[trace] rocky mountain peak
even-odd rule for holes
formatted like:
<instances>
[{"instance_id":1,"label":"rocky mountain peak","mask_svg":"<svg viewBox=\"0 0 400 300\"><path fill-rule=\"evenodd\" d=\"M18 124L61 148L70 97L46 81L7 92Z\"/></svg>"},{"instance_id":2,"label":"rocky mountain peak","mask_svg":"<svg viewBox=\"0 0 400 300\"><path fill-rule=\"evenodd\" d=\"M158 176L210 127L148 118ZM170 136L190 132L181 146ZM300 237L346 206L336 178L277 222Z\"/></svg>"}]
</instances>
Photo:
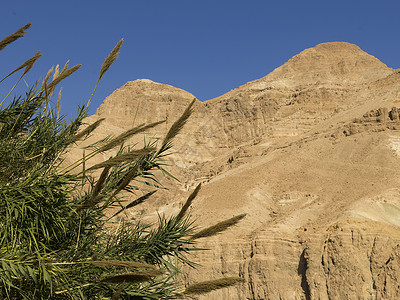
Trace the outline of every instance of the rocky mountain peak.
<instances>
[{"instance_id":1,"label":"rocky mountain peak","mask_svg":"<svg viewBox=\"0 0 400 300\"><path fill-rule=\"evenodd\" d=\"M284 64L266 76L248 84L250 88L271 87L294 87L302 85L347 85L360 84L377 80L385 77L394 72L383 63L373 56L363 51L356 45L345 42L330 42L319 44L312 48L306 49L290 59Z\"/></svg>"},{"instance_id":2,"label":"rocky mountain peak","mask_svg":"<svg viewBox=\"0 0 400 300\"><path fill-rule=\"evenodd\" d=\"M126 128L132 126L132 120L136 116L136 122L143 123L147 123L167 119L170 114L179 115L185 108L195 97L195 96L188 92L183 90L166 84L158 83L148 79L139 79L137 80L128 82L105 99L96 112L96 116L106 117L111 124Z\"/></svg>"}]
</instances>

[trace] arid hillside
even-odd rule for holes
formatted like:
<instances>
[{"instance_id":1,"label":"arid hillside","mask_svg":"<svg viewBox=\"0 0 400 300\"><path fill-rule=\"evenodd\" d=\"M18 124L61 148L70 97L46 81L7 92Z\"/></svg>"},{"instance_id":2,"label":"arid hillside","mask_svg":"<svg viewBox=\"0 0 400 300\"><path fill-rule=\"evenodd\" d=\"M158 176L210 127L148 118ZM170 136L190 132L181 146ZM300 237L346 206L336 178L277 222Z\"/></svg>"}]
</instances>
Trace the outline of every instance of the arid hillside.
<instances>
[{"instance_id":1,"label":"arid hillside","mask_svg":"<svg viewBox=\"0 0 400 300\"><path fill-rule=\"evenodd\" d=\"M321 44L305 50L263 78L245 84L217 98L202 102L196 102L193 116L176 141L170 169L182 182L175 182L159 177L170 189L145 203L130 213L130 218L144 212L154 213L143 217L152 218L155 212L176 213L191 190L201 181L203 186L191 209L191 214L198 219L198 226L207 226L241 213L248 214L238 225L215 237L203 239L200 246L211 250L200 252L193 258L202 265L199 269L185 269L182 280L186 283L224 276L241 276L246 280L243 284L213 292L199 299L400 299L400 71L390 68L355 45L342 42ZM166 119L166 123L147 134L154 137L161 137L195 96L183 90L145 79L127 83L106 98L95 114L86 120L91 123L100 118L106 118L92 139L118 133L134 124L146 123ZM71 158L81 155L80 149L71 151Z\"/></svg>"}]
</instances>

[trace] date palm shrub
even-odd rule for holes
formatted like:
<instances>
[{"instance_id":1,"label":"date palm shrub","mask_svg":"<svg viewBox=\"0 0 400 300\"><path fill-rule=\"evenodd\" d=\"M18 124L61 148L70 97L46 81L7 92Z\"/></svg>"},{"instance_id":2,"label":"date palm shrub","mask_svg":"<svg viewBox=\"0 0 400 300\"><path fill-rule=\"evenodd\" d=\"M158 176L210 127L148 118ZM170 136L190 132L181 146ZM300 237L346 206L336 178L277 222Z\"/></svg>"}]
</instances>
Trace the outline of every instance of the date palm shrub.
<instances>
[{"instance_id":1,"label":"date palm shrub","mask_svg":"<svg viewBox=\"0 0 400 300\"><path fill-rule=\"evenodd\" d=\"M127 145L127 140L136 134L141 133L162 123L142 124L128 130L117 136L111 136L96 142L87 147L83 158L67 166L63 160L69 148L77 142L86 138L98 127L102 120L85 127L84 123L89 103L100 80L117 57L123 40L117 44L103 63L95 88L87 104L78 108L77 116L69 120L59 114L61 91L55 102L52 96L58 84L80 68L80 64L70 68L67 62L63 68L50 69L41 84L37 83L22 96L15 96L12 101L5 101L19 82L41 56L40 51L3 78L1 82L20 70L22 74L0 105L0 299L169 299L207 292L237 283L242 278L230 277L208 281L183 288L178 282L179 265L186 264L194 266L188 257L189 252L195 250L195 240L216 234L237 223L244 215L238 216L202 230L196 228L186 212L200 189L200 185L195 189L176 216L159 215L157 224L144 224L139 220L123 221L113 225L114 217L150 198L153 193L160 187L155 176L156 171L169 175L163 160L170 152L174 138L186 123L192 112L194 101L190 104L182 115L172 126L163 140L152 140L140 148ZM89 159L112 149L118 149L117 154L110 158L89 168L84 167ZM30 23L0 41L0 51L13 42L24 35ZM139 189L138 181L148 185L144 195L128 203L121 195L124 190L135 194ZM110 218L109 212L112 207L117 212Z\"/></svg>"}]
</instances>

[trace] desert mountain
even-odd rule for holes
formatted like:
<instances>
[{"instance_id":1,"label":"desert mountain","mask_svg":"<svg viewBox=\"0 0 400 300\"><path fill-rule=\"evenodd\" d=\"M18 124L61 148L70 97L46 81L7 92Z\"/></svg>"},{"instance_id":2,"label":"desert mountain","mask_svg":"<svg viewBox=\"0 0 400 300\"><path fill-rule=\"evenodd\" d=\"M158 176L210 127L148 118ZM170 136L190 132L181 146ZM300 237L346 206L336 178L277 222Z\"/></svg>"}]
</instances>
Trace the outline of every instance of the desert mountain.
<instances>
[{"instance_id":1,"label":"desert mountain","mask_svg":"<svg viewBox=\"0 0 400 300\"><path fill-rule=\"evenodd\" d=\"M321 44L305 50L263 78L245 84L215 99L196 103L194 115L177 140L171 168L183 182L170 191L174 196L143 204L142 210L176 213L188 192L201 181L203 186L191 209L200 226L207 226L241 213L248 213L238 226L212 238L204 239L201 246L211 249L194 257L203 266L197 270L187 269L183 278L186 283L224 276L241 276L247 281L242 285L217 291L198 299L400 299L400 130L400 72L390 68L355 45L341 42ZM155 137L162 136L195 96L175 87L143 79L127 83L106 98L95 114L87 119L89 124L99 118L106 118L94 139L110 133L117 133L136 124L167 119L166 124L149 133Z\"/></svg>"},{"instance_id":2,"label":"desert mountain","mask_svg":"<svg viewBox=\"0 0 400 300\"><path fill-rule=\"evenodd\" d=\"M251 85L263 83L270 83L274 86L281 85L281 86L294 87L301 85L329 84L343 86L371 82L385 77L392 73L390 69L376 58L363 51L356 45L343 42L335 42L333 43L324 43L303 51L289 60L289 61L263 78L255 81Z\"/></svg>"}]
</instances>

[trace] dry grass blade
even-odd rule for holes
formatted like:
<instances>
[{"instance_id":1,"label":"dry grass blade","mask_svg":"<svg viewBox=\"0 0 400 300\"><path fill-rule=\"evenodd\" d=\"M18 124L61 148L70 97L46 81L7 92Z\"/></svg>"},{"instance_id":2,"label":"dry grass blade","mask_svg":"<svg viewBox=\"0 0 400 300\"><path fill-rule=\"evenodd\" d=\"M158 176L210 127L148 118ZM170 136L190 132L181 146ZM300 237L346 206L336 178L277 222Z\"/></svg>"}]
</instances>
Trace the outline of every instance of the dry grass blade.
<instances>
[{"instance_id":1,"label":"dry grass blade","mask_svg":"<svg viewBox=\"0 0 400 300\"><path fill-rule=\"evenodd\" d=\"M105 261L90 261L90 263L98 267L115 267L136 268L134 269L142 268L149 269L158 270L155 266L148 264L132 261L127 261L111 260L107 260Z\"/></svg>"},{"instance_id":2,"label":"dry grass blade","mask_svg":"<svg viewBox=\"0 0 400 300\"><path fill-rule=\"evenodd\" d=\"M192 101L185 110L181 116L171 127L164 139L161 148L165 148L165 147L170 145L173 139L181 130L186 123L193 111L193 106L196 100L197 99L193 99Z\"/></svg>"},{"instance_id":3,"label":"dry grass blade","mask_svg":"<svg viewBox=\"0 0 400 300\"><path fill-rule=\"evenodd\" d=\"M83 209L89 208L92 207L98 203L103 197L104 196L99 196L99 194L107 177L110 167L105 167L102 172L93 190L91 198L80 206L78 210L79 211Z\"/></svg>"},{"instance_id":4,"label":"dry grass blade","mask_svg":"<svg viewBox=\"0 0 400 300\"><path fill-rule=\"evenodd\" d=\"M4 49L5 47L13 42L19 38L24 36L25 33L27 29L28 29L31 27L31 23L29 23L27 24L12 34L0 41L0 51Z\"/></svg>"},{"instance_id":5,"label":"dry grass blade","mask_svg":"<svg viewBox=\"0 0 400 300\"><path fill-rule=\"evenodd\" d=\"M102 78L105 73L116 59L118 57L120 50L121 47L124 40L122 38L116 45L105 60L104 61L101 67L100 73L99 76L98 81Z\"/></svg>"},{"instance_id":6,"label":"dry grass blade","mask_svg":"<svg viewBox=\"0 0 400 300\"><path fill-rule=\"evenodd\" d=\"M123 281L118 289L113 295L111 299L112 300L118 300L120 297L120 295L124 288L126 283L127 282Z\"/></svg>"},{"instance_id":7,"label":"dry grass blade","mask_svg":"<svg viewBox=\"0 0 400 300\"><path fill-rule=\"evenodd\" d=\"M97 169L104 167L111 167L119 164L137 159L140 157L145 155L156 149L154 148L144 148L146 149L136 150L127 153L121 154L117 156L95 165L86 170L89 171Z\"/></svg>"},{"instance_id":8,"label":"dry grass blade","mask_svg":"<svg viewBox=\"0 0 400 300\"><path fill-rule=\"evenodd\" d=\"M163 274L164 272L161 270L158 269L154 270L140 271L127 273L116 275L103 279L102 282L116 283L129 282L141 282L148 281L155 277Z\"/></svg>"},{"instance_id":9,"label":"dry grass blade","mask_svg":"<svg viewBox=\"0 0 400 300\"><path fill-rule=\"evenodd\" d=\"M222 288L228 287L240 282L244 282L244 279L239 277L229 277L225 278L222 278L214 280L206 281L198 283L191 285L190 284L182 294L202 294L206 293Z\"/></svg>"},{"instance_id":10,"label":"dry grass blade","mask_svg":"<svg viewBox=\"0 0 400 300\"><path fill-rule=\"evenodd\" d=\"M7 75L7 76L3 78L3 80L7 78L16 72L24 68L26 68L25 69L22 75L23 76L32 68L37 59L41 57L40 51L37 51L35 55L26 61L17 68Z\"/></svg>"},{"instance_id":11,"label":"dry grass blade","mask_svg":"<svg viewBox=\"0 0 400 300\"><path fill-rule=\"evenodd\" d=\"M74 141L76 141L90 133L98 127L105 119L106 118L102 118L96 121L92 124L88 126L83 130L75 135L74 137Z\"/></svg>"},{"instance_id":12,"label":"dry grass blade","mask_svg":"<svg viewBox=\"0 0 400 300\"><path fill-rule=\"evenodd\" d=\"M121 144L127 140L129 138L134 135L145 131L165 122L166 121L160 121L144 126L146 125L142 124L138 126L126 131L118 136L114 138L108 143L100 148L98 152L104 152L113 148Z\"/></svg>"},{"instance_id":13,"label":"dry grass blade","mask_svg":"<svg viewBox=\"0 0 400 300\"><path fill-rule=\"evenodd\" d=\"M55 89L56 85L64 79L69 76L76 71L81 67L81 64L78 64L60 73L59 76L58 76L48 84L47 88L49 91L49 95Z\"/></svg>"},{"instance_id":14,"label":"dry grass blade","mask_svg":"<svg viewBox=\"0 0 400 300\"><path fill-rule=\"evenodd\" d=\"M178 221L183 218L183 217L186 213L192 202L197 195L201 188L201 182L190 195L177 216L177 219Z\"/></svg>"},{"instance_id":15,"label":"dry grass blade","mask_svg":"<svg viewBox=\"0 0 400 300\"><path fill-rule=\"evenodd\" d=\"M156 190L151 192L150 192L129 203L128 205L121 209L113 215L110 219L116 216L125 210L133 207L143 202L156 192Z\"/></svg>"},{"instance_id":16,"label":"dry grass blade","mask_svg":"<svg viewBox=\"0 0 400 300\"><path fill-rule=\"evenodd\" d=\"M215 225L211 226L200 231L192 236L191 239L197 239L199 238L212 236L217 234L236 224L242 219L246 216L246 214L242 214L237 216L236 216L227 220L220 222Z\"/></svg>"}]
</instances>

